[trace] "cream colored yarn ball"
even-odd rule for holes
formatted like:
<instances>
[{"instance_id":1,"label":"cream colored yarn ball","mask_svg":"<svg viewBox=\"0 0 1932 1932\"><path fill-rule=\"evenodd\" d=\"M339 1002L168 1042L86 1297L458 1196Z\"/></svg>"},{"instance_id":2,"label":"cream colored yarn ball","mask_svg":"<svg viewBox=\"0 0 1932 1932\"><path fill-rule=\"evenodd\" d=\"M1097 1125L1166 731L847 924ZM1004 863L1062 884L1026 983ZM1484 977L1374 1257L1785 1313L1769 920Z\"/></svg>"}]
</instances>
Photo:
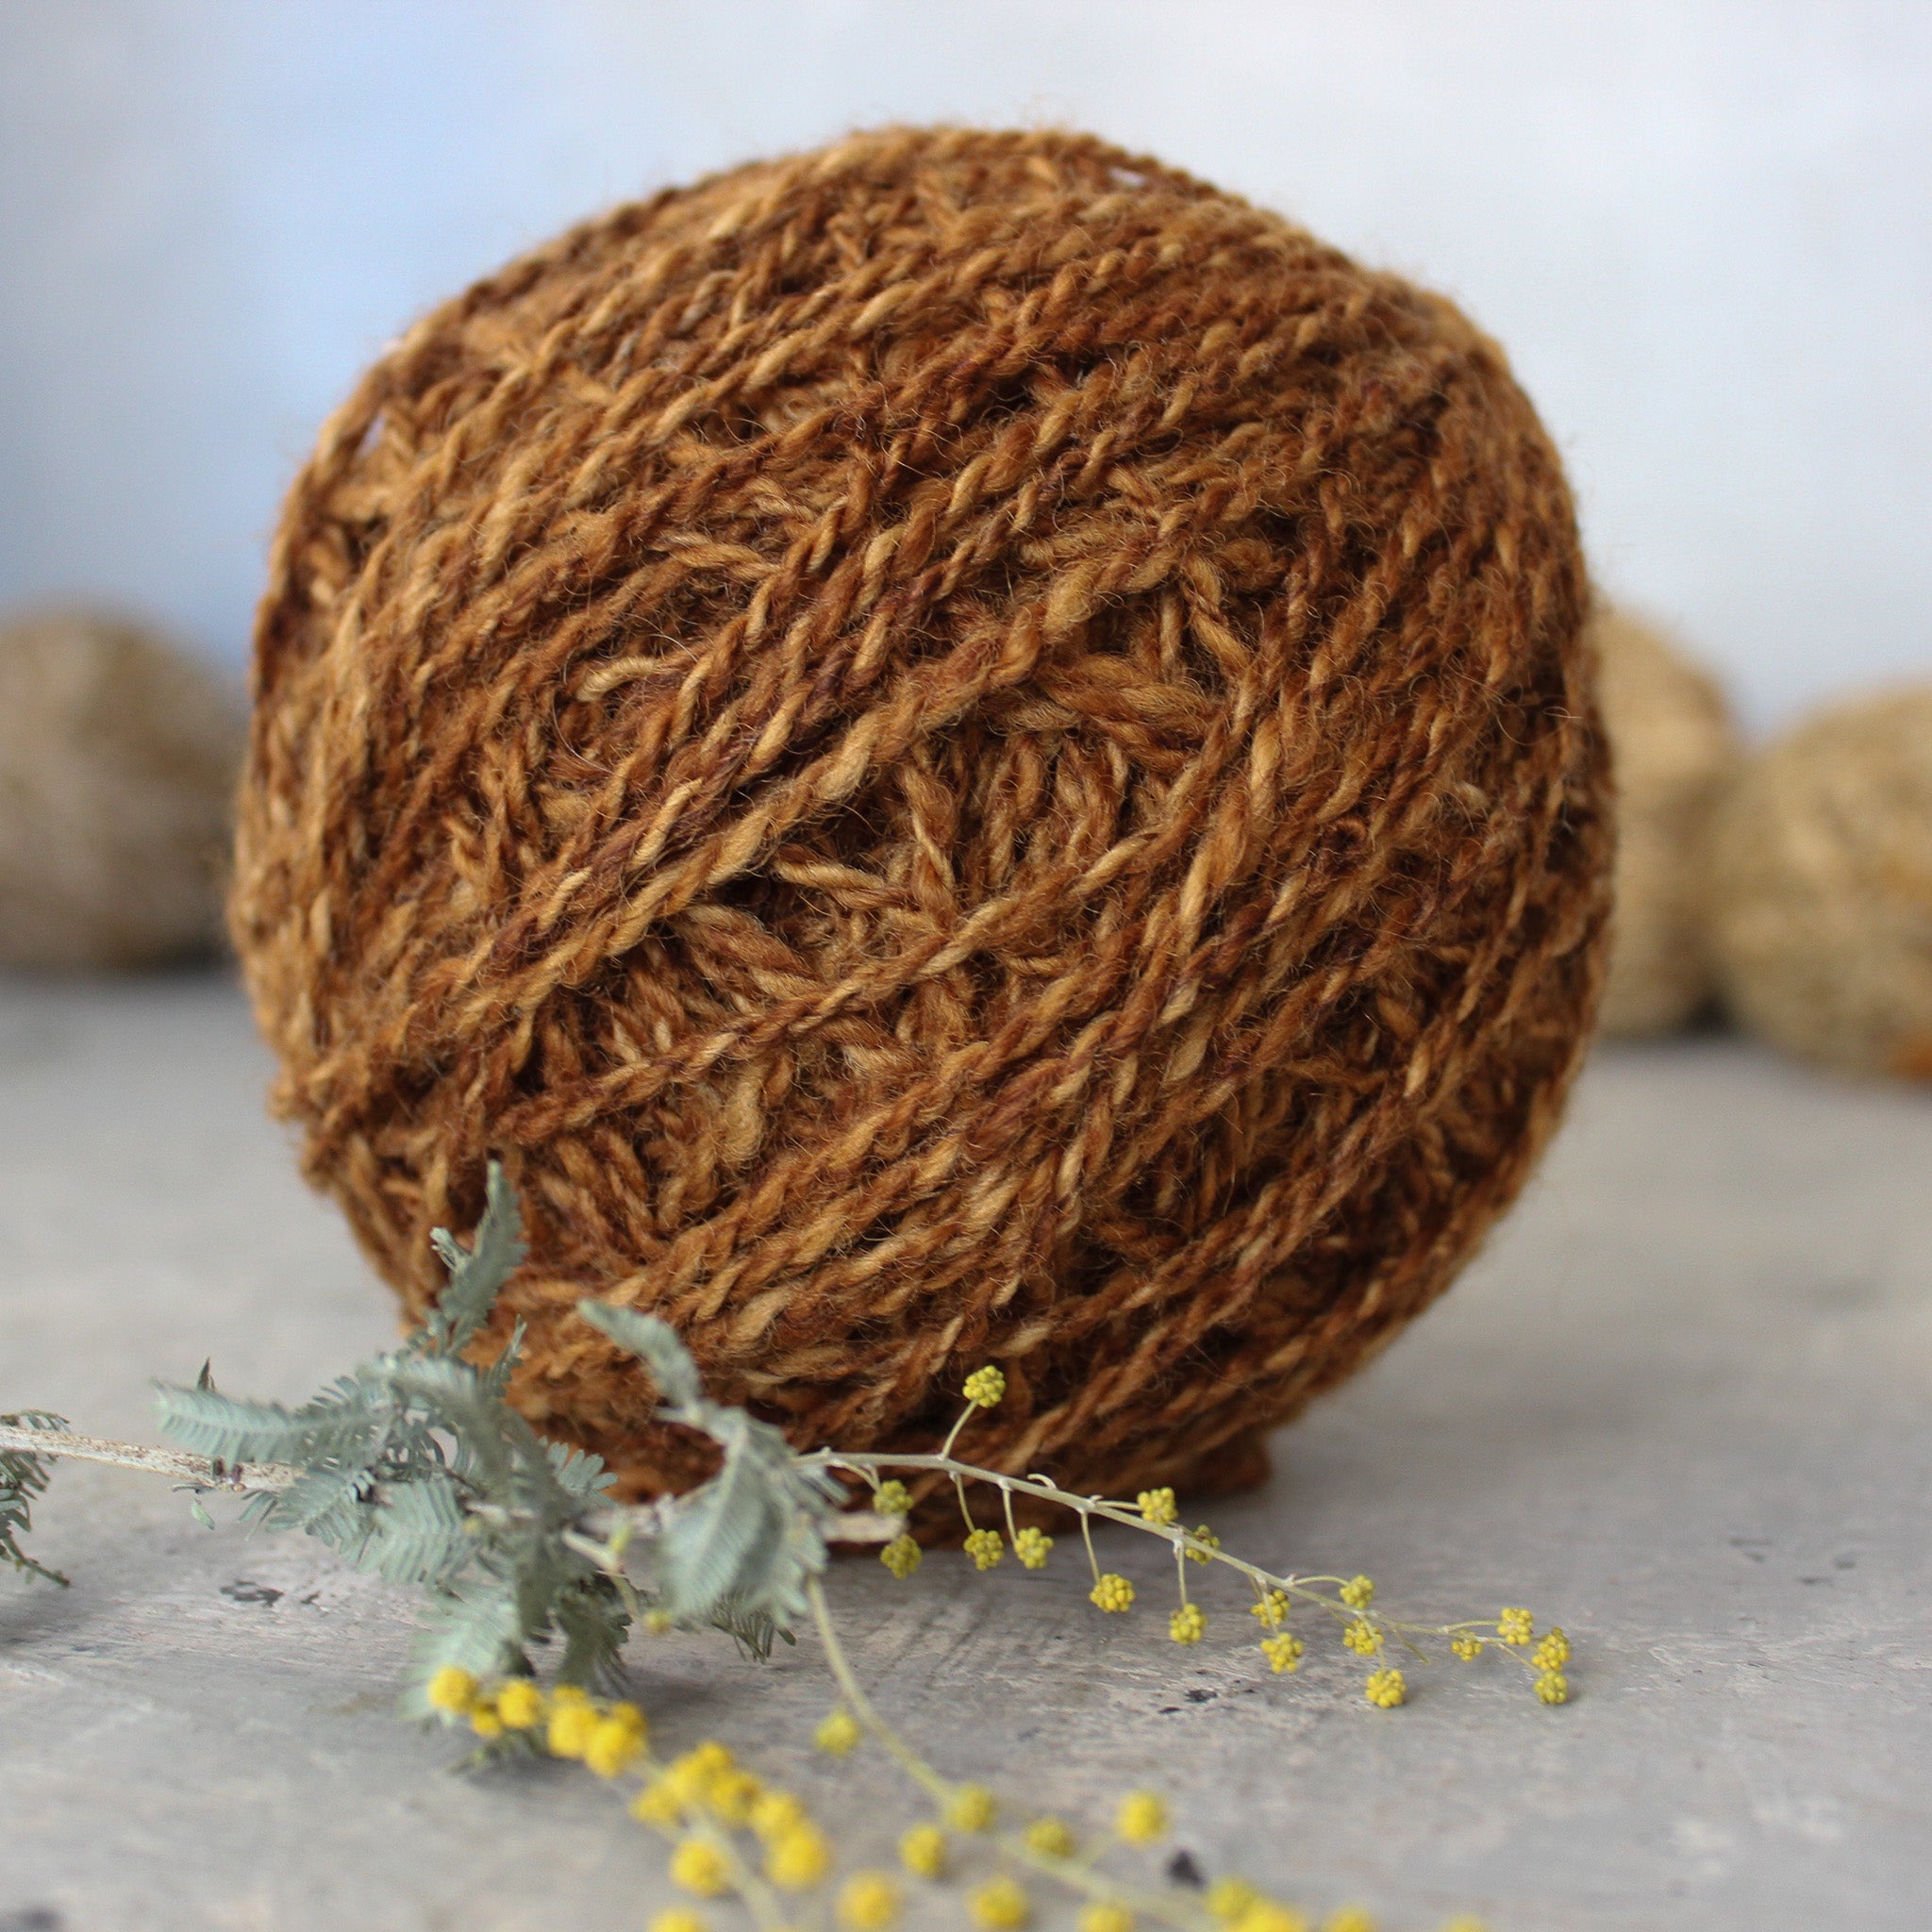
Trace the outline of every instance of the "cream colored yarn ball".
<instances>
[{"instance_id":1,"label":"cream colored yarn ball","mask_svg":"<svg viewBox=\"0 0 1932 1932\"><path fill-rule=\"evenodd\" d=\"M1752 760L1720 809L1713 840L1713 940L1726 997L1742 1022L1779 1046L1844 1071L1932 1079L1932 684L1890 691L1817 716Z\"/></svg>"},{"instance_id":2,"label":"cream colored yarn ball","mask_svg":"<svg viewBox=\"0 0 1932 1932\"><path fill-rule=\"evenodd\" d=\"M1608 1034L1642 1038L1685 1025L1712 996L1715 982L1706 929L1707 839L1711 815L1740 757L1736 734L1721 687L1657 631L1619 611L1603 611L1591 625L1599 658L1599 695L1617 786L1619 832L1610 966L1600 1023Z\"/></svg>"},{"instance_id":3,"label":"cream colored yarn ball","mask_svg":"<svg viewBox=\"0 0 1932 1932\"><path fill-rule=\"evenodd\" d=\"M233 786L242 745L241 708L215 675L155 635L132 624L78 612L47 612L0 626L0 966L49 971L139 967L208 952L217 942Z\"/></svg>"}]
</instances>

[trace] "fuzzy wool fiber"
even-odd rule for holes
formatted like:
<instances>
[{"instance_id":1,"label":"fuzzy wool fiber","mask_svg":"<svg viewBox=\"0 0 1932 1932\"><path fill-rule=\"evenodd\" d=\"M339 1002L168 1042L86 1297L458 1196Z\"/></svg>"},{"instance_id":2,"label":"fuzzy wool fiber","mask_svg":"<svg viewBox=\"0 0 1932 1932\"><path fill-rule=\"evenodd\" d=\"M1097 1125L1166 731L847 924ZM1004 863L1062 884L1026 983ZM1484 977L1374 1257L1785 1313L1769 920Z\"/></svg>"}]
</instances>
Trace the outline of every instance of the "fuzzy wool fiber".
<instances>
[{"instance_id":1,"label":"fuzzy wool fiber","mask_svg":"<svg viewBox=\"0 0 1932 1932\"><path fill-rule=\"evenodd\" d=\"M1743 1024L1784 1049L1845 1072L1932 1080L1932 685L1886 691L1819 714L1753 758L1721 808L1713 840L1713 938L1727 1002Z\"/></svg>"},{"instance_id":2,"label":"fuzzy wool fiber","mask_svg":"<svg viewBox=\"0 0 1932 1932\"><path fill-rule=\"evenodd\" d=\"M1266 1468L1260 1439L1431 1301L1514 1194L1554 1124L1597 1002L1612 834L1583 628L1586 583L1560 464L1498 349L1449 306L1196 180L1073 134L890 130L659 195L564 234L431 314L380 358L329 424L286 502L261 618L232 926L308 1167L414 1309L438 1285L429 1229L473 1224L492 1153L522 1190L534 1246L501 1311L529 1324L514 1397L546 1431L608 1457L633 1491L690 1481L695 1451L650 1421L646 1378L572 1312L592 1293L661 1312L719 1393L782 1422L800 1443L931 1448L979 1364L1004 1368L1008 1394L972 1432L975 1457L1085 1488L1244 1483Z\"/></svg>"},{"instance_id":3,"label":"fuzzy wool fiber","mask_svg":"<svg viewBox=\"0 0 1932 1932\"><path fill-rule=\"evenodd\" d=\"M1681 1028L1715 998L1715 975L1708 941L1708 842L1712 814L1740 760L1740 742L1719 683L1658 631L1620 611L1606 610L1592 623L1591 635L1598 653L1600 703L1612 751L1617 792L1618 841L1610 968L1603 1001L1602 1024L1606 1033L1630 1037L1655 1036Z\"/></svg>"},{"instance_id":4,"label":"fuzzy wool fiber","mask_svg":"<svg viewBox=\"0 0 1932 1932\"><path fill-rule=\"evenodd\" d=\"M236 696L218 676L148 629L128 622L80 611L50 610L0 625L0 965L46 973L150 967L209 953L219 944L233 791L242 754L244 719Z\"/></svg>"}]
</instances>

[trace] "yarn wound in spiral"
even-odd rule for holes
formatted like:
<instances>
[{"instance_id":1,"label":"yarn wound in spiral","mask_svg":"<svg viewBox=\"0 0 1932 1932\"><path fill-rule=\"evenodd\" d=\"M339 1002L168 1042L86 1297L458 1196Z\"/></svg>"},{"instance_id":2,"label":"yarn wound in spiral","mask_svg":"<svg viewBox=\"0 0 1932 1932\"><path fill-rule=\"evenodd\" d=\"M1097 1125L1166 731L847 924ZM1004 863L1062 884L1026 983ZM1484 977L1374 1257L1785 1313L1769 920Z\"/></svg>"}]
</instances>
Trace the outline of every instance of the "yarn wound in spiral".
<instances>
[{"instance_id":1,"label":"yarn wound in spiral","mask_svg":"<svg viewBox=\"0 0 1932 1932\"><path fill-rule=\"evenodd\" d=\"M242 753L243 717L236 696L217 675L144 625L83 610L49 609L0 625L0 965L47 973L152 967L208 953L219 943L233 790Z\"/></svg>"},{"instance_id":2,"label":"yarn wound in spiral","mask_svg":"<svg viewBox=\"0 0 1932 1932\"><path fill-rule=\"evenodd\" d=\"M1713 840L1713 940L1727 1002L1745 1024L1784 1049L1848 1073L1932 1080L1932 684L1887 691L1831 708L1804 723L1751 759L1720 810Z\"/></svg>"},{"instance_id":3,"label":"yarn wound in spiral","mask_svg":"<svg viewBox=\"0 0 1932 1932\"><path fill-rule=\"evenodd\" d=\"M1708 944L1708 845L1711 816L1740 758L1737 735L1722 690L1714 679L1657 630L1619 610L1604 609L1592 622L1590 634L1598 653L1600 702L1613 756L1618 827L1610 964L1600 1018L1607 1034L1651 1037L1682 1027L1713 999L1716 980Z\"/></svg>"},{"instance_id":4,"label":"yarn wound in spiral","mask_svg":"<svg viewBox=\"0 0 1932 1932\"><path fill-rule=\"evenodd\" d=\"M513 1397L546 1431L607 1456L634 1492L690 1482L698 1452L652 1422L644 1376L573 1312L587 1293L655 1309L685 1337L711 1386L815 1443L931 1448L982 1362L1004 1369L1008 1396L974 1428L974 1456L1086 1488L1227 1486L1262 1473L1261 1434L1363 1358L1440 1291L1518 1188L1556 1118L1597 998L1611 834L1582 628L1586 588L1560 465L1498 349L1448 305L1186 175L1078 135L899 129L727 174L591 221L477 285L409 330L331 418L286 502L262 608L232 926L307 1164L414 1310L436 1290L429 1229L473 1224L492 1154L522 1191L533 1248L501 1311L529 1327Z\"/></svg>"}]
</instances>

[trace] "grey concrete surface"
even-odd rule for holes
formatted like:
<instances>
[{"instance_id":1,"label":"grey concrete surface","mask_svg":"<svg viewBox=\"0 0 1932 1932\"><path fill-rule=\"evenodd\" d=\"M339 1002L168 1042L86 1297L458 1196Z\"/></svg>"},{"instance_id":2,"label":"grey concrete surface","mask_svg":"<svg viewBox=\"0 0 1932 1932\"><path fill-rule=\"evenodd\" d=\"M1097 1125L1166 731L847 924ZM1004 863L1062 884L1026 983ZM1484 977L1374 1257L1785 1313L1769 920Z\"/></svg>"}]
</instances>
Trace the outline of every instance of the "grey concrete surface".
<instances>
[{"instance_id":1,"label":"grey concrete surface","mask_svg":"<svg viewBox=\"0 0 1932 1932\"><path fill-rule=\"evenodd\" d=\"M1235 1598L1211 1594L1209 1640L1191 1653L1164 1641L1164 1565L1126 1535L1105 1557L1142 1583L1142 1610L1101 1623L1064 1545L1045 1574L974 1576L955 1556L896 1587L868 1561L837 1566L832 1592L881 1699L947 1768L1092 1820L1129 1784L1161 1785L1203 1869L1238 1869L1320 1911L1359 1900L1389 1932L1428 1932L1459 1909L1504 1932L1660 1928L1913 1932L1932 1924L1932 1100L1833 1083L1730 1040L1600 1053L1543 1176L1478 1266L1382 1362L1279 1441L1274 1482L1213 1516L1224 1537L1267 1561L1376 1575L1386 1602L1442 1619L1520 1601L1572 1630L1575 1702L1545 1711L1495 1659L1418 1676L1409 1707L1385 1715L1359 1701L1356 1663L1328 1647L1295 1679L1266 1674ZM388 1697L408 1641L408 1604L301 1542L197 1528L180 1499L136 1474L69 1468L42 1507L41 1549L74 1575L67 1592L0 1578L0 1932L171 1932L177 1928L638 1927L668 1897L660 1848L580 1773L554 1766L476 1779L448 1775L449 1741L394 1723ZM0 1406L50 1405L92 1431L149 1436L147 1377L188 1377L209 1353L225 1388L292 1398L389 1335L390 1312L330 1212L307 1195L258 1101L267 1072L236 993L213 979L0 991ZM880 1858L911 1807L879 1763L817 1764L805 1744L828 1689L809 1641L763 1669L695 1638L636 1645L638 1690L668 1744L717 1734L821 1802L851 1862ZM921 1905L931 1924L964 1924L957 1891Z\"/></svg>"}]
</instances>

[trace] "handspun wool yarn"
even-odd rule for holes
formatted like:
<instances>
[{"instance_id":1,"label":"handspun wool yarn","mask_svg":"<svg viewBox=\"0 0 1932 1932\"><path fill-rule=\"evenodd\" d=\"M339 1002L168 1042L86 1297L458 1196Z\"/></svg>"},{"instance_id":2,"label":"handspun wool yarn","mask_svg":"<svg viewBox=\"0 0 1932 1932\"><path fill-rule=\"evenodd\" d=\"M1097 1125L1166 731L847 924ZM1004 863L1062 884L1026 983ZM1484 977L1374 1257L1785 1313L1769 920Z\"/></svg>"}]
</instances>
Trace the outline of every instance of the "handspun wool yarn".
<instances>
[{"instance_id":1,"label":"handspun wool yarn","mask_svg":"<svg viewBox=\"0 0 1932 1932\"><path fill-rule=\"evenodd\" d=\"M1846 1072L1932 1080L1932 684L1885 691L1818 714L1752 758L1720 809L1713 841L1713 937L1726 1000L1745 1024L1788 1050Z\"/></svg>"},{"instance_id":2,"label":"handspun wool yarn","mask_svg":"<svg viewBox=\"0 0 1932 1932\"><path fill-rule=\"evenodd\" d=\"M143 625L82 611L50 610L0 625L0 966L54 972L152 966L211 951L219 941L231 801L244 744L242 708L220 678Z\"/></svg>"},{"instance_id":3,"label":"handspun wool yarn","mask_svg":"<svg viewBox=\"0 0 1932 1932\"><path fill-rule=\"evenodd\" d=\"M1008 1398L974 1430L974 1456L1086 1487L1226 1486L1262 1473L1261 1438L1435 1296L1514 1191L1550 1129L1593 1014L1612 835L1582 629L1586 586L1560 465L1498 350L1452 308L1186 175L1073 134L890 130L665 193L568 232L428 316L380 359L328 425L286 503L261 616L232 926L308 1165L413 1309L435 1289L430 1227L472 1224L491 1154L522 1190L533 1247L502 1311L529 1324L515 1400L550 1433L603 1453L636 1491L691 1480L697 1452L649 1422L647 1381L572 1312L586 1293L656 1309L686 1338L712 1386L813 1442L931 1447L980 1363L1005 1369Z\"/></svg>"},{"instance_id":4,"label":"handspun wool yarn","mask_svg":"<svg viewBox=\"0 0 1932 1932\"><path fill-rule=\"evenodd\" d=\"M1637 1037L1665 1033L1684 1025L1712 1000L1716 987L1707 937L1707 849L1711 814L1739 760L1738 739L1720 685L1657 630L1620 611L1606 608L1592 622L1603 720L1614 757L1618 831L1610 965L1602 1006L1602 1026L1609 1034Z\"/></svg>"}]
</instances>

